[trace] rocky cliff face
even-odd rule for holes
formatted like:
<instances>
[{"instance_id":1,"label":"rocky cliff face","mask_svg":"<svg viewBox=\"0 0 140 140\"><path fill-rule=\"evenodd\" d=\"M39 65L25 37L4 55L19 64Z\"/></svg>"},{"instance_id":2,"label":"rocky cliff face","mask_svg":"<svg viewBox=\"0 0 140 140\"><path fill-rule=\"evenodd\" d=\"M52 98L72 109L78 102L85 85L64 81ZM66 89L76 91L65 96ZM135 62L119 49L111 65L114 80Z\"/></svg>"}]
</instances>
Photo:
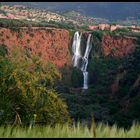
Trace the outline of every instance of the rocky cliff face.
<instances>
[{"instance_id":1,"label":"rocky cliff face","mask_svg":"<svg viewBox=\"0 0 140 140\"><path fill-rule=\"evenodd\" d=\"M63 29L49 28L40 28L34 27L30 29L28 28L20 28L20 30L14 31L7 28L0 28L0 44L4 44L11 48L14 46L17 46L29 49L32 53L32 54L37 55L44 59L44 60L48 61L48 60L54 64L58 67L61 68L68 65L71 65L71 57L69 48L71 40L69 33L69 31ZM107 35L103 36L101 44L102 52L105 56L111 55L115 57L122 57L127 55L133 52L135 48L135 38L119 36L114 36Z\"/></svg>"},{"instance_id":2,"label":"rocky cliff face","mask_svg":"<svg viewBox=\"0 0 140 140\"><path fill-rule=\"evenodd\" d=\"M70 35L68 30L63 29L49 28L45 27L47 28L36 27L28 28L24 27L26 28L21 28L17 30L10 29L6 28L0 28L0 44L5 44L10 49L15 46L22 47L27 49L31 51L32 54L40 56L43 59L51 62L57 66L63 74L63 81L65 84L68 83L68 85L73 85L71 80L73 68L72 67L72 56L70 48L72 41L72 39ZM122 57L132 53L134 51L136 44L135 46L136 39L131 37L117 36L105 35L102 37L102 41L100 41L99 40L102 53L105 57L111 55L114 57ZM83 35L82 44L82 50L85 49L88 33L84 33ZM96 45L96 42L93 41L93 44Z\"/></svg>"},{"instance_id":3,"label":"rocky cliff face","mask_svg":"<svg viewBox=\"0 0 140 140\"><path fill-rule=\"evenodd\" d=\"M103 35L102 42L102 46L103 54L106 56L111 55L115 57L123 57L133 52L135 48L136 38L129 37L123 36L115 36L105 35L104 37Z\"/></svg>"},{"instance_id":4,"label":"rocky cliff face","mask_svg":"<svg viewBox=\"0 0 140 140\"><path fill-rule=\"evenodd\" d=\"M69 33L68 31L63 29L47 28L35 28L35 27L30 29L28 28L21 28L20 30L14 31L7 28L0 28L0 44L4 44L8 46L10 49L14 46L22 47L25 48L29 49L32 53L32 54L37 55L44 59L44 60L48 61L48 60L54 64L59 68L69 64L71 60L70 58L70 54L68 49L69 41L70 41L69 37Z\"/></svg>"}]
</instances>

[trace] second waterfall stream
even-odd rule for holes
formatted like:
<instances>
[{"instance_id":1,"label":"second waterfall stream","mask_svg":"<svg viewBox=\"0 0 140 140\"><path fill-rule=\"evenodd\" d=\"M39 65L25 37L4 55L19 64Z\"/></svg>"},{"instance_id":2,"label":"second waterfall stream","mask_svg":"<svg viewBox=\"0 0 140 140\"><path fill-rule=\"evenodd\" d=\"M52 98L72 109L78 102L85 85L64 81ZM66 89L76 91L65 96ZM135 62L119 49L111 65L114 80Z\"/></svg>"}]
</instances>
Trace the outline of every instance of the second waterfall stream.
<instances>
[{"instance_id":1,"label":"second waterfall stream","mask_svg":"<svg viewBox=\"0 0 140 140\"><path fill-rule=\"evenodd\" d=\"M72 49L73 53L74 54L72 59L73 61L73 66L78 68L82 71L83 75L83 89L88 89L88 71L87 73L88 59L89 55L92 48L91 35L92 34L89 34L87 39L86 48L83 56L82 57L81 50L81 42L82 32L80 35L79 32L75 32L73 39ZM80 59L82 59L82 63L80 66Z\"/></svg>"}]
</instances>

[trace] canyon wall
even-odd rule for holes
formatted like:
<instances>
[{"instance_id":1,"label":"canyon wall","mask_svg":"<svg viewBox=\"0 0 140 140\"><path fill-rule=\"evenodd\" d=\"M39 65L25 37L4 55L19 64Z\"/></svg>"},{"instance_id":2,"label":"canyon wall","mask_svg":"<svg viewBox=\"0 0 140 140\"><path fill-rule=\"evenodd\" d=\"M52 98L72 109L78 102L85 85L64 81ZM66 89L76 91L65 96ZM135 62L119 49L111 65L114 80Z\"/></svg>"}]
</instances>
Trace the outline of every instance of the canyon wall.
<instances>
[{"instance_id":1,"label":"canyon wall","mask_svg":"<svg viewBox=\"0 0 140 140\"><path fill-rule=\"evenodd\" d=\"M54 64L59 68L64 66L70 64L71 58L70 59L70 54L68 49L70 40L69 37L69 33L68 31L63 29L47 28L36 28L34 27L30 29L25 27L26 28L21 28L16 31L11 30L7 28L0 28L0 44L5 44L10 49L14 46L22 47L25 48L29 49L32 53L32 54L40 56L42 58L47 61L48 60Z\"/></svg>"},{"instance_id":2,"label":"canyon wall","mask_svg":"<svg viewBox=\"0 0 140 140\"><path fill-rule=\"evenodd\" d=\"M70 47L72 42L72 38L71 38L68 30L62 29L51 28L45 27L47 28L35 27L30 28L24 27L15 31L7 28L0 28L0 44L4 44L9 47L7 48L13 48L11 47L16 46L21 47L29 49L32 53L32 54L37 55L44 59L44 60L48 61L48 60L54 64L59 68L62 68L66 66L70 66L72 63L71 59L72 57L70 53ZM108 35L104 35L102 38L101 47L102 52L104 56L107 56L111 54L112 56L117 57L122 57L132 53L135 47L135 43L136 39L131 37L115 36ZM86 32L85 35L86 37Z\"/></svg>"},{"instance_id":3,"label":"canyon wall","mask_svg":"<svg viewBox=\"0 0 140 140\"><path fill-rule=\"evenodd\" d=\"M135 37L119 36L115 36L105 35L104 37L103 35L102 42L102 49L104 56L113 55L111 56L118 57L122 57L127 56L127 55L132 53L134 51L136 44L136 39Z\"/></svg>"}]
</instances>

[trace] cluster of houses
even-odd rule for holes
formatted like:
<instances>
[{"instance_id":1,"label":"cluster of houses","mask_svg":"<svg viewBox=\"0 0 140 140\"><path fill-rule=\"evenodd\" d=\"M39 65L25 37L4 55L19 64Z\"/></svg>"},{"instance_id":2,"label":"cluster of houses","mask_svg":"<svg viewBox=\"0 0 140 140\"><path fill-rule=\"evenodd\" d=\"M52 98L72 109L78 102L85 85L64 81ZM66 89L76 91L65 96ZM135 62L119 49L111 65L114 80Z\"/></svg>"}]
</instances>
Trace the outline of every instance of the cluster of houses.
<instances>
[{"instance_id":1,"label":"cluster of houses","mask_svg":"<svg viewBox=\"0 0 140 140\"><path fill-rule=\"evenodd\" d=\"M89 29L92 30L106 30L115 31L113 30L124 28L124 26L120 25L116 25L102 24L98 24L100 25L89 26Z\"/></svg>"},{"instance_id":2,"label":"cluster of houses","mask_svg":"<svg viewBox=\"0 0 140 140\"><path fill-rule=\"evenodd\" d=\"M103 24L99 24L97 25L89 26L89 29L92 30L108 30L113 31L117 29L126 29L126 28L131 30L133 32L140 32L140 26L133 25L129 26L125 26L116 24L116 25Z\"/></svg>"}]
</instances>

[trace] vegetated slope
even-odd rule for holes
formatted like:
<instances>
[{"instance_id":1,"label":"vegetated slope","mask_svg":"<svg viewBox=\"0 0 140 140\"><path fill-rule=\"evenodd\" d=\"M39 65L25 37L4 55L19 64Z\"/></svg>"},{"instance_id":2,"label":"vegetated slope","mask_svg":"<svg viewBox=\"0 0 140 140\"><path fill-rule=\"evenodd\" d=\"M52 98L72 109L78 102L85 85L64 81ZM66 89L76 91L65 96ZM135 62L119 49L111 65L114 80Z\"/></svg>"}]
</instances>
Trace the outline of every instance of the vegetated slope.
<instances>
[{"instance_id":1,"label":"vegetated slope","mask_svg":"<svg viewBox=\"0 0 140 140\"><path fill-rule=\"evenodd\" d=\"M140 121L139 118L140 114L139 113L140 103L139 105L140 99L140 83L139 85L140 80L139 76L140 72L140 50L139 35L134 37L133 35L126 37L120 34L119 36L114 34L111 35L109 34L104 35L99 32L94 32L93 47L92 51L90 55L88 71L89 71L89 90L86 92L81 92L79 89L71 90L67 93L62 95L62 97L65 97L69 107L69 111L72 117L76 120L88 121L90 122L93 116L97 122L101 121L108 122L111 126L113 123L117 123L117 125L125 127L130 127L133 121ZM78 83L73 81L73 87L82 87L81 80L82 82L83 78L80 71L74 69L72 76L78 75L72 78L75 81L77 81L77 76L79 79Z\"/></svg>"},{"instance_id":2,"label":"vegetated slope","mask_svg":"<svg viewBox=\"0 0 140 140\"><path fill-rule=\"evenodd\" d=\"M111 20L118 20L125 19L128 17L134 17L135 19L140 18L139 12L140 6L140 4L135 2L131 3L125 2L105 2L74 2L76 3L70 2L37 2L39 3L31 2L5 2L6 4L10 4L12 5L17 4L21 4L26 5L32 7L43 9L45 8L50 10L59 11L64 11L62 12L69 10L75 10L80 12L83 14L95 17L99 17L104 18Z\"/></svg>"}]
</instances>

